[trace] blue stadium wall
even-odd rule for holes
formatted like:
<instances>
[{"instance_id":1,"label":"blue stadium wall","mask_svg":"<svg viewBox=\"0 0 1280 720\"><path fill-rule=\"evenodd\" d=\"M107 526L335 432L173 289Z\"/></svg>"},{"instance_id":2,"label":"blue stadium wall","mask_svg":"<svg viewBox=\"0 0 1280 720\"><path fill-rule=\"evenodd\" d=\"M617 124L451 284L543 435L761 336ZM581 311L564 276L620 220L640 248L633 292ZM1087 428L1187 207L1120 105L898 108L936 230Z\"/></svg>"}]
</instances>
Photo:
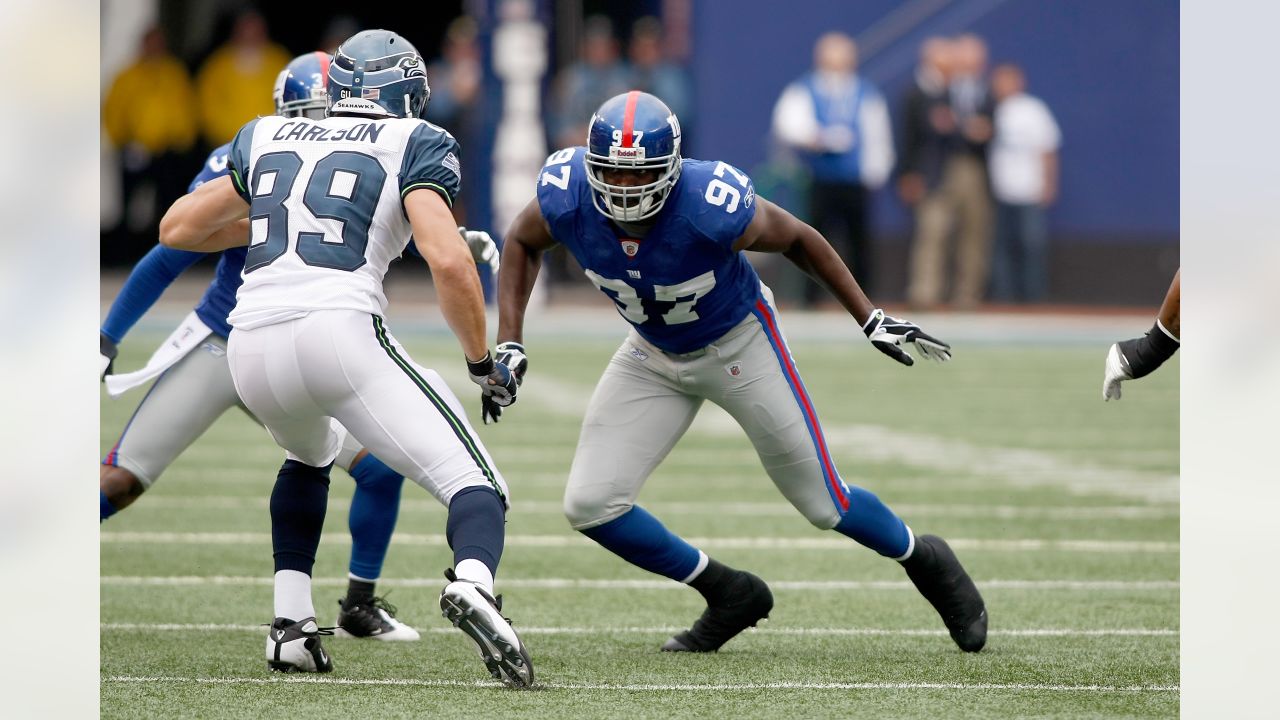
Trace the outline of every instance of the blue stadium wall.
<instances>
[{"instance_id":1,"label":"blue stadium wall","mask_svg":"<svg viewBox=\"0 0 1280 720\"><path fill-rule=\"evenodd\" d=\"M1053 300L1074 302L1158 303L1178 262L1179 142L1179 5L1165 0L951 0L861 0L852 3L829 0L706 0L695 2L692 68L697 92L696 116L687 131L691 151L699 157L725 159L752 170L766 161L771 109L784 85L811 67L813 41L824 32L837 28L855 37L870 52L862 58L861 73L882 88L889 101L897 135L901 99L912 81L921 41L928 36L973 32L987 39L992 64L1011 60L1026 69L1030 92L1047 101L1063 131L1061 194L1049 217L1054 245ZM880 272L887 295L899 295L905 279L905 256L911 219L887 187L878 194L875 213L882 246Z\"/></svg>"}]
</instances>

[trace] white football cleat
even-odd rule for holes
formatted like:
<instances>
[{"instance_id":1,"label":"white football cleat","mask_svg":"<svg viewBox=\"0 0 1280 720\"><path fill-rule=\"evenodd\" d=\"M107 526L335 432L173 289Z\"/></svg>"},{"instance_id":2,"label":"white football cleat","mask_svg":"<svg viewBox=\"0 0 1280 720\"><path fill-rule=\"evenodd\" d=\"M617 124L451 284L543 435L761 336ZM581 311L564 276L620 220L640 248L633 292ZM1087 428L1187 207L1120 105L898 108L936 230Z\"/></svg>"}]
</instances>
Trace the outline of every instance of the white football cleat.
<instances>
[{"instance_id":1,"label":"white football cleat","mask_svg":"<svg viewBox=\"0 0 1280 720\"><path fill-rule=\"evenodd\" d=\"M534 673L527 650L507 619L500 613L501 601L491 596L475 583L455 580L451 571L445 574L451 581L441 592L440 605L444 616L471 638L491 675L511 688L528 689L533 683Z\"/></svg>"},{"instance_id":2,"label":"white football cleat","mask_svg":"<svg viewBox=\"0 0 1280 720\"><path fill-rule=\"evenodd\" d=\"M332 630L319 628L313 616L297 622L284 618L276 618L268 631L266 646L266 659L271 670L281 672L331 672L333 668L332 660L321 644L319 635L333 635Z\"/></svg>"}]
</instances>

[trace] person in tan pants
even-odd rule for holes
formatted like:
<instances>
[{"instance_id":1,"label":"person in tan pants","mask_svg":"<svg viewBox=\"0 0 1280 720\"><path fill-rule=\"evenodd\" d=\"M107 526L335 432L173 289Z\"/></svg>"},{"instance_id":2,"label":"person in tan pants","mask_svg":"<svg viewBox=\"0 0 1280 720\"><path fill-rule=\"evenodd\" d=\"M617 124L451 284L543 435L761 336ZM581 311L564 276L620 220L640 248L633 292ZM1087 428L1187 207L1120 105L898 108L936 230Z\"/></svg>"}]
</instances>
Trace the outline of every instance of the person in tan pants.
<instances>
[{"instance_id":1,"label":"person in tan pants","mask_svg":"<svg viewBox=\"0 0 1280 720\"><path fill-rule=\"evenodd\" d=\"M931 39L922 49L920 111L913 113L908 106L908 138L915 137L925 149L909 154L922 160L908 165L900 181L899 192L905 202L915 208L916 232L911 252L908 301L914 307L934 307L943 303L951 235L955 231L955 274L951 295L953 305L964 310L978 306L985 290L990 254L992 211L984 155L991 133L990 105L982 74L986 64L986 46L979 37L966 35L951 40Z\"/></svg>"}]
</instances>

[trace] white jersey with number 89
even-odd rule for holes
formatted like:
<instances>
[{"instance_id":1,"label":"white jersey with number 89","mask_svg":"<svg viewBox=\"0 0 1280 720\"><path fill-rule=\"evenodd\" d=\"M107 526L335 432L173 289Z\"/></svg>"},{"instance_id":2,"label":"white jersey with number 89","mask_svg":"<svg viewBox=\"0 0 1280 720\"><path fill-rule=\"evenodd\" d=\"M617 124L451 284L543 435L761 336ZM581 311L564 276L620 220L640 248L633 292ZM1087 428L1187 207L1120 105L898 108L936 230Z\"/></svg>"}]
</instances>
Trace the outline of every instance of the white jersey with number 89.
<instances>
[{"instance_id":1,"label":"white jersey with number 89","mask_svg":"<svg viewBox=\"0 0 1280 720\"><path fill-rule=\"evenodd\" d=\"M269 116L246 123L233 141L229 158L230 172L237 191L250 203L251 238L235 309L228 315L232 328L249 329L298 318L315 309L350 309L382 315L387 302L382 280L391 261L401 255L412 233L402 202L404 195L418 187L437 191L450 206L460 187L459 149L455 139L446 131L422 120L333 117L317 120Z\"/></svg>"}]
</instances>

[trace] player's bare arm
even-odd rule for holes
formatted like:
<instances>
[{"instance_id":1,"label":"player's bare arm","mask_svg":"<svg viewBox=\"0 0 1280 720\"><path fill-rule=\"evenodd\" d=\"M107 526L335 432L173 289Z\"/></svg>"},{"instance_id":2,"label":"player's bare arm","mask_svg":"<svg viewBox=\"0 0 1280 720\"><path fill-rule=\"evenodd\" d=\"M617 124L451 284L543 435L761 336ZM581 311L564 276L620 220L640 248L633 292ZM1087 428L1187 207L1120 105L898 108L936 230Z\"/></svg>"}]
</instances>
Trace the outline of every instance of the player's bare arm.
<instances>
[{"instance_id":1,"label":"player's bare arm","mask_svg":"<svg viewBox=\"0 0 1280 720\"><path fill-rule=\"evenodd\" d=\"M518 215L507 233L502 255L505 271L500 274L498 295L499 315L498 339L500 343L523 343L523 321L529 298L540 270L543 252L553 247L556 243L540 212L538 201L535 197Z\"/></svg>"},{"instance_id":2,"label":"player's bare arm","mask_svg":"<svg viewBox=\"0 0 1280 720\"><path fill-rule=\"evenodd\" d=\"M904 343L912 343L923 357L942 362L950 359L950 345L931 336L912 323L889 316L874 306L828 241L820 233L785 210L763 198L757 198L756 214L734 246L735 250L780 253L832 293L859 323L866 335L877 349L904 365L914 365L914 360L898 346Z\"/></svg>"},{"instance_id":3,"label":"player's bare arm","mask_svg":"<svg viewBox=\"0 0 1280 720\"><path fill-rule=\"evenodd\" d=\"M472 362L484 359L488 354L483 292L470 249L457 230L457 226L444 199L432 189L422 188L409 192L404 199L404 206L412 227L415 245L430 267L443 314L451 329L458 338L467 360Z\"/></svg>"},{"instance_id":4,"label":"player's bare arm","mask_svg":"<svg viewBox=\"0 0 1280 720\"><path fill-rule=\"evenodd\" d=\"M236 191L229 176L224 176L203 184L174 203L165 214L159 225L159 239L161 244L172 248L202 252L214 252L249 244L248 204Z\"/></svg>"},{"instance_id":5,"label":"player's bare arm","mask_svg":"<svg viewBox=\"0 0 1280 720\"><path fill-rule=\"evenodd\" d=\"M833 294L861 325L867 321L875 308L829 242L815 229L782 208L758 196L756 214L743 235L735 244L735 250L750 250L758 252L780 253Z\"/></svg>"}]
</instances>

